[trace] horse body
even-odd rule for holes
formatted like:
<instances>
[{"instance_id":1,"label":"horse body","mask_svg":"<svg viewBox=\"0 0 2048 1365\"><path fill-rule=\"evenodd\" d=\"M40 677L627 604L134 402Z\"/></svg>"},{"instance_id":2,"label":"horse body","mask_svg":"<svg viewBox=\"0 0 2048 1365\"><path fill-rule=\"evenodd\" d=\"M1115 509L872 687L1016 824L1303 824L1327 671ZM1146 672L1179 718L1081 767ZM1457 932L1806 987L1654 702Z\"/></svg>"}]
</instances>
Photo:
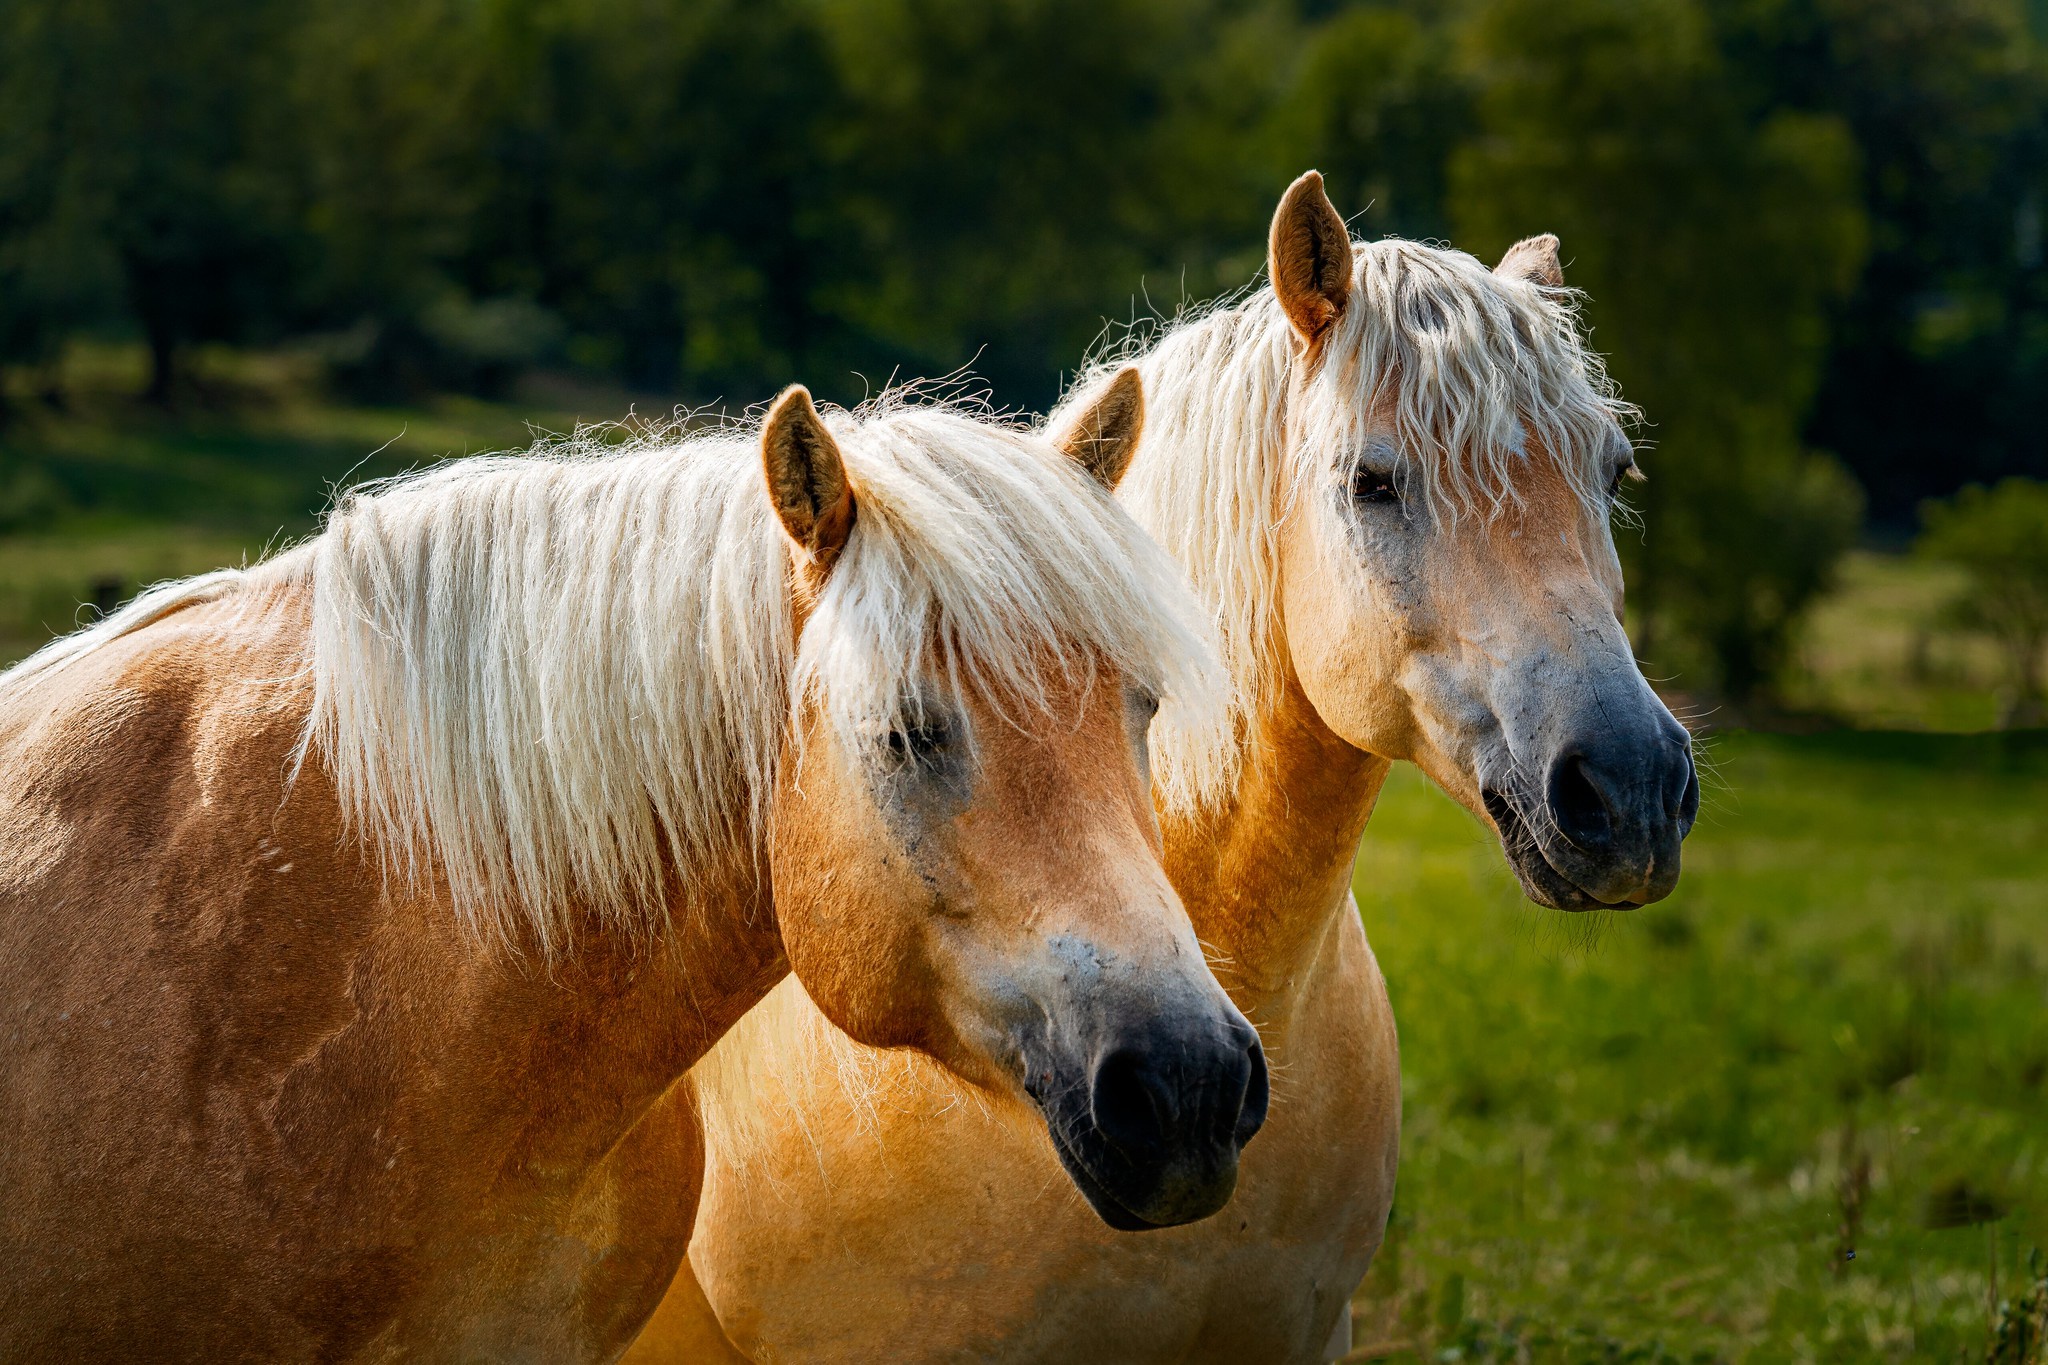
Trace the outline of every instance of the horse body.
<instances>
[{"instance_id":1,"label":"horse body","mask_svg":"<svg viewBox=\"0 0 2048 1365\"><path fill-rule=\"evenodd\" d=\"M1398 1052L1391 1009L1349 891L1360 838L1390 761L1411 760L1494 829L1531 898L1562 908L1635 905L1668 894L1697 797L1686 737L1639 676L1619 627L1620 575L1606 521L1632 457L1594 359L1583 352L1556 272L1555 239L1531 239L1490 272L1466 255L1404 243L1352 244L1312 172L1290 190L1273 222L1271 290L1174 329L1138 360L1152 404L1146 444L1119 494L1189 573L1219 623L1234 688L1233 745L1221 751L1155 732L1154 788L1165 830L1167 867L1222 982L1260 1031L1274 1065L1274 1104L1229 1207L1200 1224L1120 1238L1083 1218L1021 1112L998 1101L977 1102L929 1067L840 1038L787 983L732 1031L689 1078L706 1125L707 1180L684 1277L629 1361L716 1359L732 1346L755 1360L1319 1361L1348 1348L1347 1304L1382 1237L1393 1194L1399 1123Z\"/></svg>"},{"instance_id":2,"label":"horse body","mask_svg":"<svg viewBox=\"0 0 2048 1365\"><path fill-rule=\"evenodd\" d=\"M0 765L19 776L0 805L0 907L8 1010L3 1105L18 1126L0 1153L0 1186L11 1191L3 1321L9 1356L266 1358L518 1355L552 1359L604 1355L644 1314L679 1248L677 1215L691 1184L661 1164L692 1156L688 1128L636 1129L628 1147L611 1146L726 1021L676 1011L676 961L589 944L561 979L478 953L448 909L393 891L345 838L331 782L288 782L310 699L296 667L304 647L306 588L284 581L256 613L242 602L202 603L77 661L40 708L11 710L0 733ZM741 915L693 918L726 930L682 950L734 979L693 983L704 995L744 1004L743 977L772 983L780 957L771 938L734 932ZM552 1110L590 1116L572 1129L548 1122ZM581 1229L587 1237L535 1237L534 1228Z\"/></svg>"},{"instance_id":3,"label":"horse body","mask_svg":"<svg viewBox=\"0 0 2048 1365\"><path fill-rule=\"evenodd\" d=\"M343 506L320 539L258 568L161 590L0 681L0 1204L0 1358L199 1360L604 1360L617 1356L656 1305L685 1250L702 1164L697 1127L675 1080L793 965L840 1024L877 1043L918 1046L1000 1091L1103 1088L1075 1049L1171 1050L1183 1069L1146 1078L1153 1095L1201 1095L1202 1108L1151 1129L1152 1152L1099 1173L1092 1130L1041 1102L1113 1204L1191 1217L1221 1201L1263 1102L1263 1068L1247 1027L1208 978L1158 862L1129 692L1189 678L1167 602L1087 581L1141 571L1125 550L1046 565L1000 654L959 644L1002 600L999 587L945 601L946 527L932 524L975 440L988 477L1040 482L1039 513L1072 534L1120 536L1105 494L1065 462L957 416L896 419L912 450L868 451L850 467L806 400L781 405L761 433L772 497L745 481L744 449L640 450L607 459L456 467ZM1004 498L965 488L959 572L1038 554ZM869 706L887 666L801 682L804 658L867 644L918 694L916 731L893 699ZM951 638L962 686L920 673L910 642ZM885 607L929 593L927 615L907 629L861 594L879 578ZM634 849L649 853L652 903L632 902ZM1037 690L1043 713L996 686L1004 668ZM549 885L549 854L597 860ZM590 586L628 572L644 600ZM1080 641L1088 667L1042 666ZM857 443L891 436L851 420L838 428ZM1111 965L1073 981L1081 955Z\"/></svg>"}]
</instances>

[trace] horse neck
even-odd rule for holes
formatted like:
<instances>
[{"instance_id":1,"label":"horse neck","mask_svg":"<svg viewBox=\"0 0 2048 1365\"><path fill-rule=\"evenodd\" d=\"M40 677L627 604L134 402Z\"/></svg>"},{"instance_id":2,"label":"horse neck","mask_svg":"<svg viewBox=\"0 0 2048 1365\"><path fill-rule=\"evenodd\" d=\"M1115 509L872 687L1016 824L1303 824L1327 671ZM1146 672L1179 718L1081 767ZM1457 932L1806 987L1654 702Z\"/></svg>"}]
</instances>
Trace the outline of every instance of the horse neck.
<instances>
[{"instance_id":1,"label":"horse neck","mask_svg":"<svg viewBox=\"0 0 2048 1365\"><path fill-rule=\"evenodd\" d=\"M533 1139L571 1161L592 1142L599 1151L705 1053L788 972L765 873L766 851L740 847L715 866L696 869L687 884L670 868L665 879L666 924L658 931L609 923L595 912L580 914L575 934L547 960L535 941L485 948L445 901L427 905L394 904L412 947L401 970L420 973L417 994L442 1002L438 1030L453 1047L521 1057L522 1086L554 1095L557 1124L541 1125ZM445 980L461 980L461 989L434 989Z\"/></svg>"},{"instance_id":2,"label":"horse neck","mask_svg":"<svg viewBox=\"0 0 2048 1365\"><path fill-rule=\"evenodd\" d=\"M1212 808L1164 820L1168 870L1203 943L1220 956L1218 975L1243 1007L1285 992L1318 952L1335 917L1350 910L1346 890L1359 840L1390 764L1352 747L1328 728L1300 686L1285 644L1270 583L1246 582L1241 573L1210 579L1197 570L1214 552L1213 536L1263 535L1284 512L1285 484L1272 441L1284 429L1296 379L1290 358L1262 369L1265 350L1285 344L1264 330L1266 319L1249 303L1189 325L1185 346L1161 345L1142 361L1148 400L1167 436L1144 443L1127 483L1148 475L1150 488L1169 487L1195 469L1225 470L1222 487L1199 485L1235 509L1219 528L1215 510L1141 492L1132 502L1134 514L1183 560L1200 589L1233 604L1251 630L1280 632L1245 723L1243 760L1233 790ZM1246 401L1233 407L1211 403L1218 392L1237 393ZM1261 551L1245 544L1237 562L1248 565Z\"/></svg>"},{"instance_id":3,"label":"horse neck","mask_svg":"<svg viewBox=\"0 0 2048 1365\"><path fill-rule=\"evenodd\" d=\"M1244 1008L1286 994L1301 980L1338 916L1352 912L1347 892L1358 845L1390 765L1387 759L1354 748L1330 730L1312 705L1283 649L1273 695L1253 713L1238 785L1215 809L1165 821L1166 864L1201 942L1219 957L1218 976Z\"/></svg>"},{"instance_id":4,"label":"horse neck","mask_svg":"<svg viewBox=\"0 0 2048 1365\"><path fill-rule=\"evenodd\" d=\"M685 1069L703 1056L735 1022L763 998L789 972L765 876L750 868L739 868L684 897L671 896L670 927L659 944L629 949L625 962L629 975L640 970L639 962L652 958L651 969L660 981L655 1009L672 1022L674 1055Z\"/></svg>"}]
</instances>

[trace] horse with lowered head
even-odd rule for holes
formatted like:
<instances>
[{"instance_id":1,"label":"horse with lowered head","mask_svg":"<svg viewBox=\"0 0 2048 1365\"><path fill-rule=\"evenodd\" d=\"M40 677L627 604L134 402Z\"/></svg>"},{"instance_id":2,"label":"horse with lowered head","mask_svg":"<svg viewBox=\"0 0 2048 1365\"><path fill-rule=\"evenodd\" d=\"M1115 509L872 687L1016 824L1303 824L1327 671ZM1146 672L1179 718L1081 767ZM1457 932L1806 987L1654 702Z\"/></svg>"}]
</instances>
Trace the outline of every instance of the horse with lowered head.
<instances>
[{"instance_id":1,"label":"horse with lowered head","mask_svg":"<svg viewBox=\"0 0 2048 1365\"><path fill-rule=\"evenodd\" d=\"M1118 496L1187 572L1220 629L1231 693L1221 732L1169 715L1154 725L1154 781L1170 874L1227 989L1261 1032L1275 1075L1272 1111L1225 1214L1129 1238L1105 1230L1056 1179L1059 1165L1027 1109L965 1086L918 1057L869 1050L838 1033L790 981L729 1034L689 1079L705 1123L709 1169L687 1268L629 1361L704 1360L738 1348L754 1360L1319 1361L1349 1350L1348 1302L1381 1239L1394 1188L1400 1092L1394 1019L1352 895L1360 838L1391 762L1411 761L1492 828L1529 897L1560 909L1637 906L1669 894L1699 798L1688 737L1641 677L1620 624L1622 581L1609 520L1634 462L1621 405L1583 344L1553 237L1522 241L1492 270L1467 254L1403 241L1353 242L1312 171L1281 200L1270 234L1270 287L1182 322L1135 356L1149 399L1148 436ZM1095 400L1109 376L1098 370L1053 420L1056 428Z\"/></svg>"},{"instance_id":2,"label":"horse with lowered head","mask_svg":"<svg viewBox=\"0 0 2048 1365\"><path fill-rule=\"evenodd\" d=\"M1200 710L1215 669L1182 578L1109 497L1135 443L1143 406L1134 374L1113 384L1062 445L951 412L898 405L826 419L792 389L757 428L460 462L350 496L311 542L256 567L165 586L0 679L0 1355L99 1360L612 1359L632 1339L675 1272L689 1235L702 1159L687 1108L657 1103L728 1026L792 970L825 1016L868 1045L914 1048L969 1083L1032 1103L1103 1207L1175 1223L1219 1208L1267 1099L1260 1045L1210 973L1160 863L1144 746L1156 704Z\"/></svg>"}]
</instances>

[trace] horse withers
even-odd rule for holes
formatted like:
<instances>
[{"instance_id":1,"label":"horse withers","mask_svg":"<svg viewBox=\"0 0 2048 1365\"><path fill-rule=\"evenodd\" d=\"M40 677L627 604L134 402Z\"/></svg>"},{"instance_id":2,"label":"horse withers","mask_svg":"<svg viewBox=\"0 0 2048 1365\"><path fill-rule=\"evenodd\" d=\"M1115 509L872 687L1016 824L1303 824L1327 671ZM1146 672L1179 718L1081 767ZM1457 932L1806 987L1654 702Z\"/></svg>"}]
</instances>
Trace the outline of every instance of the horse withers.
<instances>
[{"instance_id":1,"label":"horse withers","mask_svg":"<svg viewBox=\"0 0 2048 1365\"><path fill-rule=\"evenodd\" d=\"M316 539L265 564L161 588L0 679L0 1359L611 1359L633 1338L682 1258L698 1190L698 1130L671 1083L791 969L834 1022L870 1045L915 1048L970 1084L1032 1105L1105 1218L1176 1223L1219 1207L1266 1101L1257 1037L1215 983L1160 865L1144 742L1155 705L1199 707L1215 671L1179 575L1108 496L1136 441L1142 402L1130 375L1055 443L947 411L896 405L825 419L794 389L754 428L464 461L350 496Z\"/></svg>"},{"instance_id":2,"label":"horse withers","mask_svg":"<svg viewBox=\"0 0 2048 1365\"><path fill-rule=\"evenodd\" d=\"M1351 889L1372 884L1371 846L1358 843L1391 762L1412 761L1491 828L1531 899L1559 908L1628 907L1669 894L1699 798L1688 737L1641 677L1620 624L1622 581L1609 522L1634 463L1622 405L1582 340L1553 237L1520 242L1492 269L1467 254L1403 241L1353 242L1313 172L1289 189L1272 220L1269 287L1184 320L1133 353L1148 394L1147 437L1118 497L1186 570L1218 625L1231 686L1223 738L1165 715L1154 728L1153 769L1169 871L1224 984L1262 1033L1275 1075L1271 1113L1224 1215L1131 1238L1108 1232L1069 1191L1028 1107L973 1101L937 1067L851 1044L787 981L731 1032L689 1078L705 1121L709 1170L688 1266L629 1361L700 1361L738 1347L755 1360L1320 1361L1349 1349L1347 1304L1382 1236L1394 1189L1401 1093L1394 1019ZM1097 370L1054 424L1095 399L1109 373Z\"/></svg>"}]
</instances>

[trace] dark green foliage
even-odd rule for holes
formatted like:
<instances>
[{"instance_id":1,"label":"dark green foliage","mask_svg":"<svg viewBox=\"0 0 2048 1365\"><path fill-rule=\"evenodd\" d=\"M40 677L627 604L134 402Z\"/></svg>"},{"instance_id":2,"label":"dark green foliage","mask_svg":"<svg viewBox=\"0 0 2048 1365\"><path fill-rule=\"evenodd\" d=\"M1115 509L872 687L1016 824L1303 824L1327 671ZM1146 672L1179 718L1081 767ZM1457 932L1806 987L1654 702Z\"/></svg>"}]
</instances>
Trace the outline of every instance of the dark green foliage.
<instances>
[{"instance_id":1,"label":"dark green foliage","mask_svg":"<svg viewBox=\"0 0 2048 1365\"><path fill-rule=\"evenodd\" d=\"M975 367L1004 406L1045 407L1103 325L1245 286L1259 271L1269 210L1288 179L1316 164L1359 233L1435 237L1491 253L1534 231L1555 230L1615 374L1647 414L1643 535L1628 548L1638 643L1684 686L1744 701L1779 681L1791 632L1858 524L1862 476L1883 518L1968 476L2038 466L2048 417L2048 272L2043 271L2048 85L2022 0L993 0L222 0L194 7L127 0L0 0L0 362L48 373L67 340L121 335L149 343L151 397L187 403L196 344L312 338L336 386L359 400L417 402L441 390L494 395L535 365L602 374L648 392L744 407L799 377L829 398L856 399L891 379ZM0 394L60 397L55 381L16 380Z\"/></svg>"},{"instance_id":2,"label":"dark green foliage","mask_svg":"<svg viewBox=\"0 0 2048 1365\"><path fill-rule=\"evenodd\" d=\"M293 151L285 110L289 86L287 48L296 8L273 0L241 0L218 6L160 5L144 0L10 0L0 14L0 122L7 132L0 158L0 358L38 358L64 331L121 311L150 344L150 397L170 401L180 351L196 341L243 337L286 321L283 299L301 224L285 168Z\"/></svg>"},{"instance_id":3,"label":"dark green foliage","mask_svg":"<svg viewBox=\"0 0 2048 1365\"><path fill-rule=\"evenodd\" d=\"M2048 124L2038 28L2029 32L2028 6L2007 0L1715 0L1715 15L1749 77L1750 99L1827 112L1845 121L1859 146L1861 196L1871 223L1871 251L1859 287L1836 311L1834 334L1808 436L1850 457L1879 519L1903 531L1919 498L2008 472L2048 476L2048 448L2040 439L2048 390L2048 273L2043 270L2048 181Z\"/></svg>"}]
</instances>

